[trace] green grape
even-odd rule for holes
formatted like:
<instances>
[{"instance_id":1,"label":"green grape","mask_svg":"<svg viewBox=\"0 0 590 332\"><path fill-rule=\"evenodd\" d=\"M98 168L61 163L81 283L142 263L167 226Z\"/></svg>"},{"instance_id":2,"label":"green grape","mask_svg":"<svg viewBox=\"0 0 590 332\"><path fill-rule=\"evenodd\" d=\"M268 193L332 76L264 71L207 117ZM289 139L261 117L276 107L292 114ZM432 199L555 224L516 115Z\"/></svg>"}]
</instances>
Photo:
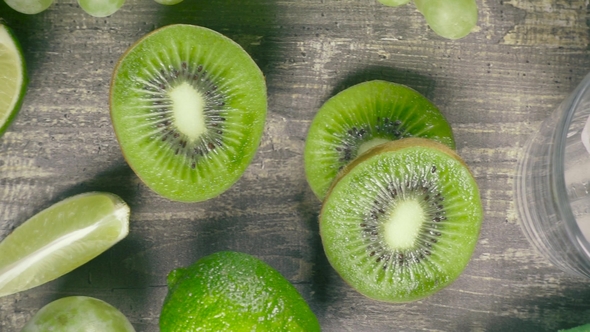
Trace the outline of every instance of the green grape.
<instances>
[{"instance_id":1,"label":"green grape","mask_svg":"<svg viewBox=\"0 0 590 332\"><path fill-rule=\"evenodd\" d=\"M27 323L20 332L45 332L49 331L72 332L91 332L95 331L108 332L135 332L135 330L128 320L118 309L103 301L95 298L83 296L72 296L59 299L48 304L39 310Z\"/></svg>"},{"instance_id":2,"label":"green grape","mask_svg":"<svg viewBox=\"0 0 590 332\"><path fill-rule=\"evenodd\" d=\"M26 14L36 14L41 12L47 9L55 0L4 0L6 4L15 10L21 13Z\"/></svg>"},{"instance_id":3,"label":"green grape","mask_svg":"<svg viewBox=\"0 0 590 332\"><path fill-rule=\"evenodd\" d=\"M475 0L415 0L415 4L417 8L422 14L432 30L441 36L450 39L459 39L469 34L477 23L478 15L478 8Z\"/></svg>"},{"instance_id":4,"label":"green grape","mask_svg":"<svg viewBox=\"0 0 590 332\"><path fill-rule=\"evenodd\" d=\"M125 0L78 0L79 4L84 11L90 15L96 17L105 17L111 15L121 8L121 7L125 2Z\"/></svg>"},{"instance_id":5,"label":"green grape","mask_svg":"<svg viewBox=\"0 0 590 332\"><path fill-rule=\"evenodd\" d=\"M377 0L382 4L388 6L395 7L403 5L408 3L411 0Z\"/></svg>"},{"instance_id":6,"label":"green grape","mask_svg":"<svg viewBox=\"0 0 590 332\"><path fill-rule=\"evenodd\" d=\"M154 0L158 3L165 5L174 5L179 3L183 1L184 0Z\"/></svg>"}]
</instances>

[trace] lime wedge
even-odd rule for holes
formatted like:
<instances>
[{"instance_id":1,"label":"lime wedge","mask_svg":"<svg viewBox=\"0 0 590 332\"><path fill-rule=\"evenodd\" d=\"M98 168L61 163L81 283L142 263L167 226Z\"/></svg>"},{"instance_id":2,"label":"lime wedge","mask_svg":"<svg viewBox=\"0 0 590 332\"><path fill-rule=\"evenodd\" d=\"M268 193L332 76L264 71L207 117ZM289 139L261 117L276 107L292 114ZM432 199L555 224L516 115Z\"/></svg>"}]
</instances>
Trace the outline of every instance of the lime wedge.
<instances>
[{"instance_id":1,"label":"lime wedge","mask_svg":"<svg viewBox=\"0 0 590 332\"><path fill-rule=\"evenodd\" d=\"M23 14L27 14L31 15L40 13L46 10L55 0L4 0L6 4L16 11Z\"/></svg>"},{"instance_id":2,"label":"lime wedge","mask_svg":"<svg viewBox=\"0 0 590 332\"><path fill-rule=\"evenodd\" d=\"M26 90L27 80L26 75L25 62L18 42L8 27L5 26L0 19L0 134L4 132L20 108Z\"/></svg>"},{"instance_id":3,"label":"lime wedge","mask_svg":"<svg viewBox=\"0 0 590 332\"><path fill-rule=\"evenodd\" d=\"M57 203L34 216L17 228L0 243L0 297L29 289L58 278L94 258L124 238L128 233L130 209L124 201L114 194L97 192L92 192L74 196Z\"/></svg>"}]
</instances>

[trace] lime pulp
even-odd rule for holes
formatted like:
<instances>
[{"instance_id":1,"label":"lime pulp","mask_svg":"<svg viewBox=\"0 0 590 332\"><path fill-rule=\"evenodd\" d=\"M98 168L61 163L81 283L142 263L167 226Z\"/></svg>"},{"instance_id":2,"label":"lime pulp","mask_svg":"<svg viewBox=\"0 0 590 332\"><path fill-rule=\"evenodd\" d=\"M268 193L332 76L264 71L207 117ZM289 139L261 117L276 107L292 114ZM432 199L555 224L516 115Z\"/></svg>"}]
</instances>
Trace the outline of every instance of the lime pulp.
<instances>
[{"instance_id":1,"label":"lime pulp","mask_svg":"<svg viewBox=\"0 0 590 332\"><path fill-rule=\"evenodd\" d=\"M129 206L117 196L109 193L91 192L70 197L40 212L18 227L0 243L0 296L5 296L35 287L57 278L82 265L106 250L122 239L128 234L129 220Z\"/></svg>"}]
</instances>

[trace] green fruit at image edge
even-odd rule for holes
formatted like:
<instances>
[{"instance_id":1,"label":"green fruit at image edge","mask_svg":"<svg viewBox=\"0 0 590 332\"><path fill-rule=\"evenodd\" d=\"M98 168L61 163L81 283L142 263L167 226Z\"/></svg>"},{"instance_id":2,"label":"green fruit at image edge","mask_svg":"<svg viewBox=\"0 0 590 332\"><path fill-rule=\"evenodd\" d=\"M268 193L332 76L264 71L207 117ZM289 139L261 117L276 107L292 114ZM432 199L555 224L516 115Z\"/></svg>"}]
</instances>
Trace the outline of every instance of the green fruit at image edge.
<instances>
[{"instance_id":1,"label":"green fruit at image edge","mask_svg":"<svg viewBox=\"0 0 590 332\"><path fill-rule=\"evenodd\" d=\"M476 26L478 19L478 8L475 0L414 0L417 9L421 13L432 30L440 36L449 39L459 39L468 35Z\"/></svg>"},{"instance_id":2,"label":"green fruit at image edge","mask_svg":"<svg viewBox=\"0 0 590 332\"><path fill-rule=\"evenodd\" d=\"M182 2L184 0L154 0L158 3L164 5L174 5Z\"/></svg>"},{"instance_id":3,"label":"green fruit at image edge","mask_svg":"<svg viewBox=\"0 0 590 332\"><path fill-rule=\"evenodd\" d=\"M108 249L125 237L129 230L129 207L123 200L114 194L97 192L92 192L73 196L55 204L37 214L19 226L0 243L0 297L26 290L40 285L55 279L71 271L89 261Z\"/></svg>"},{"instance_id":4,"label":"green fruit at image edge","mask_svg":"<svg viewBox=\"0 0 590 332\"><path fill-rule=\"evenodd\" d=\"M103 301L95 298L83 296L72 296L59 299L48 304L39 310L26 324L20 332L49 332L53 331L58 332L135 332L135 330L127 318L118 309Z\"/></svg>"},{"instance_id":5,"label":"green fruit at image edge","mask_svg":"<svg viewBox=\"0 0 590 332\"><path fill-rule=\"evenodd\" d=\"M559 330L559 332L590 332L590 324L586 324L586 325L579 326L569 329L563 330Z\"/></svg>"},{"instance_id":6,"label":"green fruit at image edge","mask_svg":"<svg viewBox=\"0 0 590 332\"><path fill-rule=\"evenodd\" d=\"M8 127L17 114L22 104L28 82L27 77L25 61L18 41L9 28L0 20L0 136Z\"/></svg>"},{"instance_id":7,"label":"green fruit at image edge","mask_svg":"<svg viewBox=\"0 0 590 332\"><path fill-rule=\"evenodd\" d=\"M303 331L308 332L321 331L318 320L298 291L277 271L264 262L250 255L237 252L226 251L215 253L205 257L188 267L174 270L168 276L169 291L164 303L160 317L160 328L162 332L225 331Z\"/></svg>"},{"instance_id":8,"label":"green fruit at image edge","mask_svg":"<svg viewBox=\"0 0 590 332\"><path fill-rule=\"evenodd\" d=\"M6 4L19 13L31 15L41 13L47 9L53 4L54 0L4 0Z\"/></svg>"},{"instance_id":9,"label":"green fruit at image edge","mask_svg":"<svg viewBox=\"0 0 590 332\"><path fill-rule=\"evenodd\" d=\"M403 5L404 5L410 2L410 0L378 0L381 4L392 7L397 7Z\"/></svg>"},{"instance_id":10,"label":"green fruit at image edge","mask_svg":"<svg viewBox=\"0 0 590 332\"><path fill-rule=\"evenodd\" d=\"M118 11L124 4L126 0L78 0L78 3L83 10L88 14L95 17L106 17L111 15Z\"/></svg>"}]
</instances>

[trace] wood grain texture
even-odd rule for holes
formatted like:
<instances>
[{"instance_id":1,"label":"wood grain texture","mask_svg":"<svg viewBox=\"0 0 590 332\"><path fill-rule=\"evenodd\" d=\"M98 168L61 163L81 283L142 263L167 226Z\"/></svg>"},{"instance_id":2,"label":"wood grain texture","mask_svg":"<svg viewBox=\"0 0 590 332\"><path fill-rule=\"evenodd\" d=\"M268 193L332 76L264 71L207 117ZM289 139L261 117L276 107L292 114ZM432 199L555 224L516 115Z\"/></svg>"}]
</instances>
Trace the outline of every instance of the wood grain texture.
<instances>
[{"instance_id":1,"label":"wood grain texture","mask_svg":"<svg viewBox=\"0 0 590 332\"><path fill-rule=\"evenodd\" d=\"M590 281L565 275L533 250L521 232L512 194L516 163L526 139L590 70L588 15L586 0L479 0L480 18L477 31L458 41L444 40L429 30L412 3L399 8L387 8L372 0L188 0L169 8L147 0L129 0L114 16L98 19L85 15L74 0L58 0L48 11L32 16L18 14L0 2L0 15L13 27L23 46L31 78L28 93L18 118L0 140L0 239L36 212L65 197L90 190L106 190L120 195L132 208L130 236L98 258L59 279L29 291L0 298L0 331L15 332L44 304L67 295L91 295L112 303L128 316L138 331L156 331L160 308L166 292L165 277L171 269L188 264L212 252L229 249L251 253L278 269L301 291L327 331L553 331L590 322ZM442 110L454 129L459 153L472 169L481 190L485 216L480 240L467 270L453 285L429 298L409 304L387 304L366 299L344 283L326 261L318 234L317 217L320 206L305 181L302 154L308 127L318 108L331 96L349 86L370 79L383 79L408 85L426 95ZM122 157L110 123L107 94L114 65L123 52L140 37L158 27L173 23L192 23L212 28L237 41L250 53L266 75L269 95L269 114L262 143L252 164L237 184L221 196L202 203L188 204L171 202L156 195L138 180Z\"/></svg>"}]
</instances>

